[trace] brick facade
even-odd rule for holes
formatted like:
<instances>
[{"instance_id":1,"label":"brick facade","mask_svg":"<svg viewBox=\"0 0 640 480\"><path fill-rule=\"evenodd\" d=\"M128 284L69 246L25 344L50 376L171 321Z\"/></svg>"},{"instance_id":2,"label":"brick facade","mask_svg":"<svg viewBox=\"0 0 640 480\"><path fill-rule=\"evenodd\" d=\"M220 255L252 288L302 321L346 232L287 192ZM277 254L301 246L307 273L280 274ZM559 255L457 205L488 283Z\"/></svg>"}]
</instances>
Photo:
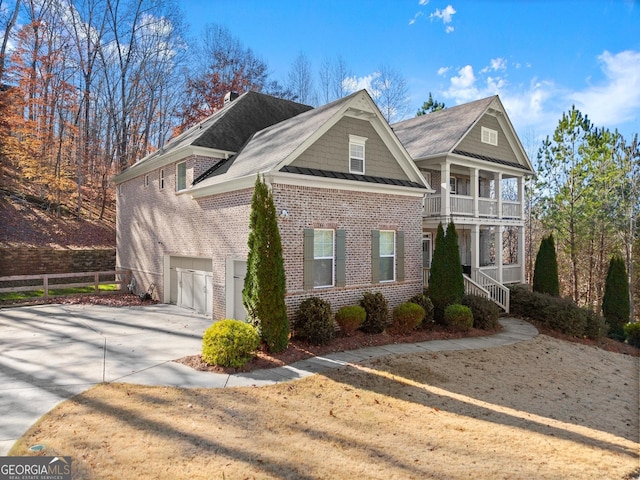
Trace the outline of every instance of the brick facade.
<instances>
[{"instance_id":1,"label":"brick facade","mask_svg":"<svg viewBox=\"0 0 640 480\"><path fill-rule=\"evenodd\" d=\"M364 291L382 291L393 308L422 290L422 228L421 219L422 199L418 197L274 184L272 188L277 213L286 209L290 215L278 219L282 240L287 286L286 302L290 316L304 298L318 296L329 301L335 311L342 306L356 304ZM159 189L159 171L150 173L147 187L142 176L122 183L117 201L117 267L131 269L141 290L145 290L152 281L157 285L159 298L169 300L164 291L165 256L210 258L212 262L213 286L213 319L225 318L227 309L226 279L228 259L246 259L252 188L193 200L189 193L175 193L175 166L164 167L164 189ZM303 233L305 228L332 228L346 230L346 287L303 290ZM404 259L405 279L400 282L371 284L371 230L392 229L404 232ZM202 167L193 157L187 160L187 178L191 179Z\"/></svg>"}]
</instances>

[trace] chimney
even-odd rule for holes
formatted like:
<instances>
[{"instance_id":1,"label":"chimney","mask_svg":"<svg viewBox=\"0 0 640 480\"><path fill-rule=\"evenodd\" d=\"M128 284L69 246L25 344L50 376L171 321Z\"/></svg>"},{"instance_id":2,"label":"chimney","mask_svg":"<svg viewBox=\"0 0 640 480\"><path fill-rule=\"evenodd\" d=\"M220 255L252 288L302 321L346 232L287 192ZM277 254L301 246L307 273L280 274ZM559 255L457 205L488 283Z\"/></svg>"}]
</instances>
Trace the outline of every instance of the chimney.
<instances>
[{"instance_id":1,"label":"chimney","mask_svg":"<svg viewBox=\"0 0 640 480\"><path fill-rule=\"evenodd\" d=\"M227 92L224 97L224 104L225 106L233 101L238 98L239 94L238 93L234 91L229 91L231 92Z\"/></svg>"}]
</instances>

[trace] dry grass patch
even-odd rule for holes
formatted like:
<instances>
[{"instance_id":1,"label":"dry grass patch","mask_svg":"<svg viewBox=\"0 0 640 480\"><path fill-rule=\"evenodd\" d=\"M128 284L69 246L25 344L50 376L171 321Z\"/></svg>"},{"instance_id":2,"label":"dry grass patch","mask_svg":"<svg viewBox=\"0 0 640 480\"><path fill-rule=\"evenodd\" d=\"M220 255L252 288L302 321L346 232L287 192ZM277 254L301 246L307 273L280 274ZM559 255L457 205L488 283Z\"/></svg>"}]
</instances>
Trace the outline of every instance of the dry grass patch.
<instances>
[{"instance_id":1,"label":"dry grass patch","mask_svg":"<svg viewBox=\"0 0 640 480\"><path fill-rule=\"evenodd\" d=\"M75 478L166 478L221 479L252 478L331 479L340 478L403 479L522 478L621 479L638 467L638 359L542 336L529 342L487 350L391 356L294 382L269 387L198 390L113 384L101 385L60 405L33 427L11 452L18 455L28 454L30 444L46 444L45 454L72 455Z\"/></svg>"}]
</instances>

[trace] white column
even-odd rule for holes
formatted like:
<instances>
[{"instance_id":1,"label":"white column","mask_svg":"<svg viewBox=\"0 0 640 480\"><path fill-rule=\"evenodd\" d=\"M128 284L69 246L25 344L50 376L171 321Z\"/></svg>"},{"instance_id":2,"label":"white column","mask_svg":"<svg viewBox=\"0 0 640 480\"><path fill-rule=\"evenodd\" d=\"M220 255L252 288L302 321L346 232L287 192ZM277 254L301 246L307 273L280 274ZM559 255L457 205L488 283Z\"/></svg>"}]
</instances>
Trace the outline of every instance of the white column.
<instances>
[{"instance_id":1,"label":"white column","mask_svg":"<svg viewBox=\"0 0 640 480\"><path fill-rule=\"evenodd\" d=\"M470 168L471 173L470 186L470 194L473 199L473 204L472 211L473 217L478 218L479 214L478 200L479 194L479 170L476 168Z\"/></svg>"},{"instance_id":2,"label":"white column","mask_svg":"<svg viewBox=\"0 0 640 480\"><path fill-rule=\"evenodd\" d=\"M497 203L497 217L502 219L502 188L501 184L502 180L502 172L498 172L494 174L495 186L495 191Z\"/></svg>"},{"instance_id":3,"label":"white column","mask_svg":"<svg viewBox=\"0 0 640 480\"><path fill-rule=\"evenodd\" d=\"M496 250L495 254L496 256L496 280L502 284L503 278L503 257L504 245L502 227L501 225L496 225L494 228L494 243Z\"/></svg>"},{"instance_id":4,"label":"white column","mask_svg":"<svg viewBox=\"0 0 640 480\"><path fill-rule=\"evenodd\" d=\"M524 177L518 177L518 188L519 210L519 219L524 219L525 213L525 184Z\"/></svg>"},{"instance_id":5,"label":"white column","mask_svg":"<svg viewBox=\"0 0 640 480\"><path fill-rule=\"evenodd\" d=\"M475 281L477 281L477 273L479 269L480 257L480 240L479 236L480 228L476 223L471 226L471 278Z\"/></svg>"},{"instance_id":6,"label":"white column","mask_svg":"<svg viewBox=\"0 0 640 480\"><path fill-rule=\"evenodd\" d=\"M450 205L450 164L446 161L441 164L441 215L444 217L449 217L451 212Z\"/></svg>"},{"instance_id":7,"label":"white column","mask_svg":"<svg viewBox=\"0 0 640 480\"><path fill-rule=\"evenodd\" d=\"M518 262L520 265L520 283L524 284L526 283L525 266L526 263L525 258L525 229L523 225L518 228Z\"/></svg>"}]
</instances>

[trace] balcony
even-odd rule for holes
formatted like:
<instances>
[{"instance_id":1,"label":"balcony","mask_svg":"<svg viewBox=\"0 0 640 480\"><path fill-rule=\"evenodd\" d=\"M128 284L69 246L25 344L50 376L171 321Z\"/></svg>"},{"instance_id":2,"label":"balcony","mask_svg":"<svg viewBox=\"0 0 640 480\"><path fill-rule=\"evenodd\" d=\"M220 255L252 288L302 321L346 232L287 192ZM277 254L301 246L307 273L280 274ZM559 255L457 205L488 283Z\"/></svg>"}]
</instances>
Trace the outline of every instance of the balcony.
<instances>
[{"instance_id":1,"label":"balcony","mask_svg":"<svg viewBox=\"0 0 640 480\"><path fill-rule=\"evenodd\" d=\"M487 218L498 218L514 220L523 220L522 210L523 212L522 204L518 201L501 200L501 215L498 215L499 204L498 200L481 197L478 197L477 201L478 207L478 217ZM473 196L450 194L450 215L474 217L474 200ZM442 197L439 193L426 196L424 204L424 217L436 217L443 216L442 201Z\"/></svg>"}]
</instances>

